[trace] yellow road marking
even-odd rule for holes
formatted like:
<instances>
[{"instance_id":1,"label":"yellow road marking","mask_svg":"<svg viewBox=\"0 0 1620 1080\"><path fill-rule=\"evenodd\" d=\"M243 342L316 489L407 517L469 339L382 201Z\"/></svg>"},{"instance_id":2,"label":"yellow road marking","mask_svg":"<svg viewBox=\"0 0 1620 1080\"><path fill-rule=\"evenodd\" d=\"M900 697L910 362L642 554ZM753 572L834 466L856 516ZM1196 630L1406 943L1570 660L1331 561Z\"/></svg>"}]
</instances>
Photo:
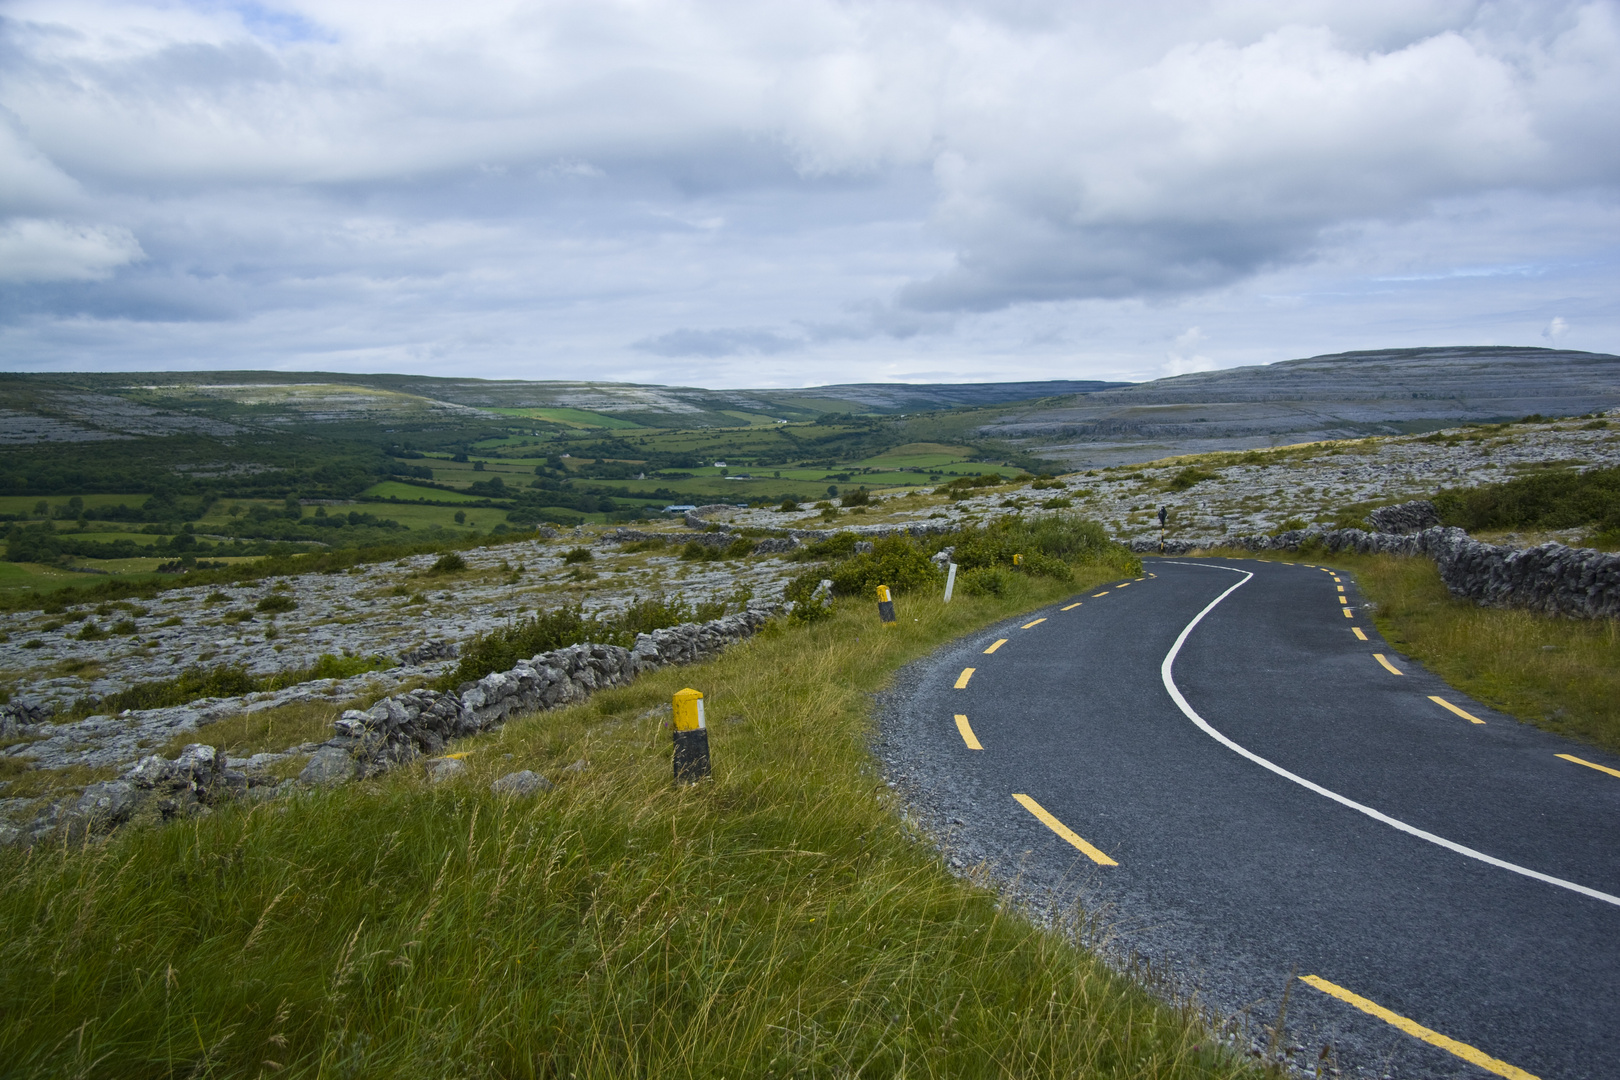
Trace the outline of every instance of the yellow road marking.
<instances>
[{"instance_id":1,"label":"yellow road marking","mask_svg":"<svg viewBox=\"0 0 1620 1080\"><path fill-rule=\"evenodd\" d=\"M1314 975L1300 977L1302 981L1325 993L1384 1021L1408 1034L1450 1053L1480 1068L1510 1080L1540 1080L1536 1076L1507 1063L1491 1057L1474 1047L1450 1038L1391 1011L1346 989Z\"/></svg>"},{"instance_id":2,"label":"yellow road marking","mask_svg":"<svg viewBox=\"0 0 1620 1080\"><path fill-rule=\"evenodd\" d=\"M1029 629L1047 620L1045 617L1041 617L1021 626L1022 629Z\"/></svg>"},{"instance_id":3,"label":"yellow road marking","mask_svg":"<svg viewBox=\"0 0 1620 1080\"><path fill-rule=\"evenodd\" d=\"M1108 594L1108 589L1103 591L1093 595L1093 599Z\"/></svg>"},{"instance_id":4,"label":"yellow road marking","mask_svg":"<svg viewBox=\"0 0 1620 1080\"><path fill-rule=\"evenodd\" d=\"M1341 584L1336 586L1337 592L1342 593L1345 591L1344 586Z\"/></svg>"},{"instance_id":5,"label":"yellow road marking","mask_svg":"<svg viewBox=\"0 0 1620 1080\"><path fill-rule=\"evenodd\" d=\"M1378 653L1373 656L1382 666L1393 674L1398 675L1404 674L1398 669L1381 653Z\"/></svg>"},{"instance_id":6,"label":"yellow road marking","mask_svg":"<svg viewBox=\"0 0 1620 1080\"><path fill-rule=\"evenodd\" d=\"M1291 562L1284 562L1282 565L1292 566L1297 565Z\"/></svg>"},{"instance_id":7,"label":"yellow road marking","mask_svg":"<svg viewBox=\"0 0 1620 1080\"><path fill-rule=\"evenodd\" d=\"M1558 754L1557 757L1571 762L1573 762L1620 778L1620 770L1611 769L1605 766L1593 763L1568 754Z\"/></svg>"},{"instance_id":8,"label":"yellow road marking","mask_svg":"<svg viewBox=\"0 0 1620 1080\"><path fill-rule=\"evenodd\" d=\"M1139 582L1143 581L1146 579L1144 577L1140 577L1132 580Z\"/></svg>"},{"instance_id":9,"label":"yellow road marking","mask_svg":"<svg viewBox=\"0 0 1620 1080\"><path fill-rule=\"evenodd\" d=\"M1430 695L1429 699L1451 712L1476 724L1485 724L1486 722L1476 717L1455 705L1438 696Z\"/></svg>"},{"instance_id":10,"label":"yellow road marking","mask_svg":"<svg viewBox=\"0 0 1620 1080\"><path fill-rule=\"evenodd\" d=\"M1124 582L1119 584L1114 588L1123 588L1128 586L1132 582Z\"/></svg>"},{"instance_id":11,"label":"yellow road marking","mask_svg":"<svg viewBox=\"0 0 1620 1080\"><path fill-rule=\"evenodd\" d=\"M1342 609L1344 616L1348 618L1353 617L1352 611L1348 606Z\"/></svg>"},{"instance_id":12,"label":"yellow road marking","mask_svg":"<svg viewBox=\"0 0 1620 1080\"><path fill-rule=\"evenodd\" d=\"M1309 568L1318 568L1313 564L1300 564Z\"/></svg>"},{"instance_id":13,"label":"yellow road marking","mask_svg":"<svg viewBox=\"0 0 1620 1080\"><path fill-rule=\"evenodd\" d=\"M998 650L1002 645L1006 644L1008 639L999 639L982 651L986 654L992 654Z\"/></svg>"},{"instance_id":14,"label":"yellow road marking","mask_svg":"<svg viewBox=\"0 0 1620 1080\"><path fill-rule=\"evenodd\" d=\"M1077 607L1082 606L1082 602L1077 602L1060 609L1062 611L1067 611Z\"/></svg>"},{"instance_id":15,"label":"yellow road marking","mask_svg":"<svg viewBox=\"0 0 1620 1080\"><path fill-rule=\"evenodd\" d=\"M967 716L962 714L955 714L956 725L967 747L972 750L984 750L969 724Z\"/></svg>"},{"instance_id":16,"label":"yellow road marking","mask_svg":"<svg viewBox=\"0 0 1620 1080\"><path fill-rule=\"evenodd\" d=\"M1347 598L1343 595L1339 595L1337 599L1339 603L1343 604L1347 604Z\"/></svg>"},{"instance_id":17,"label":"yellow road marking","mask_svg":"<svg viewBox=\"0 0 1620 1080\"><path fill-rule=\"evenodd\" d=\"M1076 834L1029 796L1024 794L1014 794L1013 798L1058 835L1100 865L1117 866L1117 862Z\"/></svg>"},{"instance_id":18,"label":"yellow road marking","mask_svg":"<svg viewBox=\"0 0 1620 1080\"><path fill-rule=\"evenodd\" d=\"M1357 638L1362 641L1367 641L1368 639L1359 626L1352 626L1351 629Z\"/></svg>"},{"instance_id":19,"label":"yellow road marking","mask_svg":"<svg viewBox=\"0 0 1620 1080\"><path fill-rule=\"evenodd\" d=\"M972 667L965 667L953 686L958 689L966 688L970 680L976 669Z\"/></svg>"}]
</instances>

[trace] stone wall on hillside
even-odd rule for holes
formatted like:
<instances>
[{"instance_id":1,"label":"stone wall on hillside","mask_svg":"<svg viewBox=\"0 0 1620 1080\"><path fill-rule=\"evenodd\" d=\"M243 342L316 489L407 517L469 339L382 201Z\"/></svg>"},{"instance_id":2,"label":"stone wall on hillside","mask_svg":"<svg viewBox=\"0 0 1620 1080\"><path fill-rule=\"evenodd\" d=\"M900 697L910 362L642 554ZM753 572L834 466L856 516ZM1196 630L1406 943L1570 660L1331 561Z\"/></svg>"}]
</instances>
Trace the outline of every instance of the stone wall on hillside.
<instances>
[{"instance_id":1,"label":"stone wall on hillside","mask_svg":"<svg viewBox=\"0 0 1620 1080\"><path fill-rule=\"evenodd\" d=\"M1424 555L1433 559L1451 595L1491 606L1524 608L1549 614L1585 618L1620 617L1620 554L1575 548L1552 542L1522 549L1476 541L1460 528L1434 526L1415 533L1374 532L1357 529L1332 530L1317 528L1290 531L1274 536L1249 536L1167 541L1166 554L1182 554L1201 549L1235 548L1253 551L1281 550L1296 551L1311 541L1330 552L1349 551L1364 554ZM1130 545L1133 550L1145 553L1158 551L1157 541L1136 540Z\"/></svg>"},{"instance_id":2,"label":"stone wall on hillside","mask_svg":"<svg viewBox=\"0 0 1620 1080\"><path fill-rule=\"evenodd\" d=\"M495 728L514 715L579 703L600 689L630 685L640 674L666 666L692 664L715 657L725 648L756 633L775 612L774 606L762 605L703 624L684 624L638 635L633 648L586 643L539 654L503 672L492 673L449 694L420 689L382 699L367 710L348 710L336 724L336 734L317 750L300 778L308 782L329 782L378 773L403 762L439 753L450 740Z\"/></svg>"}]
</instances>

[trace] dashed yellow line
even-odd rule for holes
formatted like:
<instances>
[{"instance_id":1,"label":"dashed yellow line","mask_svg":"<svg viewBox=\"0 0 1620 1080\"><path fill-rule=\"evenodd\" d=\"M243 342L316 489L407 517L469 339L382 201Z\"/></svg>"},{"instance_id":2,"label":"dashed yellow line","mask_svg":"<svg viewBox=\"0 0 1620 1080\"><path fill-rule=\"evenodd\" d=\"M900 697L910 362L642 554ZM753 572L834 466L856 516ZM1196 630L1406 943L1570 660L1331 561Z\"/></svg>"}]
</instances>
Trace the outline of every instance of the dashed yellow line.
<instances>
[{"instance_id":1,"label":"dashed yellow line","mask_svg":"<svg viewBox=\"0 0 1620 1080\"><path fill-rule=\"evenodd\" d=\"M1381 653L1375 653L1374 658L1387 670L1393 674L1398 675L1405 674L1398 669Z\"/></svg>"},{"instance_id":2,"label":"dashed yellow line","mask_svg":"<svg viewBox=\"0 0 1620 1080\"><path fill-rule=\"evenodd\" d=\"M1100 865L1117 866L1117 862L1076 834L1028 795L1015 793L1013 797L1033 815L1058 835Z\"/></svg>"},{"instance_id":3,"label":"dashed yellow line","mask_svg":"<svg viewBox=\"0 0 1620 1080\"><path fill-rule=\"evenodd\" d=\"M1108 590L1105 590L1096 594L1093 594L1093 598L1101 597L1108 594Z\"/></svg>"},{"instance_id":4,"label":"dashed yellow line","mask_svg":"<svg viewBox=\"0 0 1620 1080\"><path fill-rule=\"evenodd\" d=\"M1345 592L1344 586L1341 584L1336 586L1337 592L1341 594Z\"/></svg>"},{"instance_id":5,"label":"dashed yellow line","mask_svg":"<svg viewBox=\"0 0 1620 1080\"><path fill-rule=\"evenodd\" d=\"M1127 587L1132 582L1122 582L1115 586L1116 589Z\"/></svg>"},{"instance_id":6,"label":"dashed yellow line","mask_svg":"<svg viewBox=\"0 0 1620 1080\"><path fill-rule=\"evenodd\" d=\"M1337 597L1339 604L1348 604L1347 597L1341 594Z\"/></svg>"},{"instance_id":7,"label":"dashed yellow line","mask_svg":"<svg viewBox=\"0 0 1620 1080\"><path fill-rule=\"evenodd\" d=\"M976 669L972 667L965 667L962 672L954 684L954 688L961 689L966 688L970 680Z\"/></svg>"},{"instance_id":8,"label":"dashed yellow line","mask_svg":"<svg viewBox=\"0 0 1620 1080\"><path fill-rule=\"evenodd\" d=\"M1068 611L1083 605L1082 602L1077 602L1059 609L1062 611Z\"/></svg>"},{"instance_id":9,"label":"dashed yellow line","mask_svg":"<svg viewBox=\"0 0 1620 1080\"><path fill-rule=\"evenodd\" d=\"M1021 626L1022 629L1028 629L1046 621L1046 617L1041 617Z\"/></svg>"},{"instance_id":10,"label":"dashed yellow line","mask_svg":"<svg viewBox=\"0 0 1620 1080\"><path fill-rule=\"evenodd\" d=\"M982 751L983 747L970 726L966 715L956 713L955 718L956 725L967 747L971 750Z\"/></svg>"},{"instance_id":11,"label":"dashed yellow line","mask_svg":"<svg viewBox=\"0 0 1620 1080\"><path fill-rule=\"evenodd\" d=\"M1350 628L1357 638L1362 641L1367 641L1368 639L1364 632L1357 626L1353 626Z\"/></svg>"},{"instance_id":12,"label":"dashed yellow line","mask_svg":"<svg viewBox=\"0 0 1620 1080\"><path fill-rule=\"evenodd\" d=\"M1008 639L999 639L983 650L984 654L994 654L1002 645L1006 644Z\"/></svg>"},{"instance_id":13,"label":"dashed yellow line","mask_svg":"<svg viewBox=\"0 0 1620 1080\"><path fill-rule=\"evenodd\" d=\"M1350 618L1354 616L1351 608L1348 607L1341 609L1345 617Z\"/></svg>"},{"instance_id":14,"label":"dashed yellow line","mask_svg":"<svg viewBox=\"0 0 1620 1080\"><path fill-rule=\"evenodd\" d=\"M1509 1080L1540 1080L1536 1076L1512 1065L1489 1056L1476 1048L1436 1032L1333 983L1314 975L1300 977L1302 981L1327 994L1382 1020L1412 1036L1448 1052L1480 1068Z\"/></svg>"},{"instance_id":15,"label":"dashed yellow line","mask_svg":"<svg viewBox=\"0 0 1620 1080\"><path fill-rule=\"evenodd\" d=\"M1430 695L1429 699L1451 712L1476 724L1484 725L1486 722L1438 696Z\"/></svg>"},{"instance_id":16,"label":"dashed yellow line","mask_svg":"<svg viewBox=\"0 0 1620 1080\"><path fill-rule=\"evenodd\" d=\"M1606 773L1613 776L1620 777L1620 770L1613 769L1605 766L1590 762L1568 754L1558 754L1556 757Z\"/></svg>"}]
</instances>

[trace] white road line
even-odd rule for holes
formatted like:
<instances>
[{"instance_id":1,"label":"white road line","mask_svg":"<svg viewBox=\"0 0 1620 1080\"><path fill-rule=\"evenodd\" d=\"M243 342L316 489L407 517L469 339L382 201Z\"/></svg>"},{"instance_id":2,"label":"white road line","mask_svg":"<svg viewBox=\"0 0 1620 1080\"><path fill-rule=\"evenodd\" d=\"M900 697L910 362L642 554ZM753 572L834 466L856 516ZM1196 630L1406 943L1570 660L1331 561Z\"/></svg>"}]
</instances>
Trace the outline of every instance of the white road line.
<instances>
[{"instance_id":1,"label":"white road line","mask_svg":"<svg viewBox=\"0 0 1620 1080\"><path fill-rule=\"evenodd\" d=\"M1202 619L1230 594L1254 577L1254 573L1216 564L1176 563L1182 565L1220 569L1242 574L1243 578L1214 599L1185 626L1161 664L1162 682L1180 710L1204 732L1229 749L1268 770L1313 792L1401 831L1465 856L1505 870L1615 905L1620 907L1620 897L1508 862L1415 827L1325 788L1293 773L1243 747L1215 729L1192 708L1175 684L1172 674L1173 663L1186 640Z\"/></svg>"}]
</instances>

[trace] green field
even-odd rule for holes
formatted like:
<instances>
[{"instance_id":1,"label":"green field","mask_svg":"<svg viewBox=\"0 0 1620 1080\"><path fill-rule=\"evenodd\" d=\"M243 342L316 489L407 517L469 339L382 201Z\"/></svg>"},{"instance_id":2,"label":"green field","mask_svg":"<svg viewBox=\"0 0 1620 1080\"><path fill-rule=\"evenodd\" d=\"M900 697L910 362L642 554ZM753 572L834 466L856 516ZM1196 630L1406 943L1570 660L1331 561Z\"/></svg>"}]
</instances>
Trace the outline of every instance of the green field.
<instances>
[{"instance_id":1,"label":"green field","mask_svg":"<svg viewBox=\"0 0 1620 1080\"><path fill-rule=\"evenodd\" d=\"M382 481L360 493L361 500L385 500L392 496L403 500L416 501L420 499L453 503L478 502L481 497L433 488L428 488L397 481Z\"/></svg>"},{"instance_id":2,"label":"green field","mask_svg":"<svg viewBox=\"0 0 1620 1080\"><path fill-rule=\"evenodd\" d=\"M578 428L621 429L638 429L644 426L618 417L572 408L496 408L488 411L507 416L536 419Z\"/></svg>"},{"instance_id":3,"label":"green field","mask_svg":"<svg viewBox=\"0 0 1620 1080\"><path fill-rule=\"evenodd\" d=\"M0 562L0 590L29 589L47 591L67 585L80 585L105 579L103 575L79 573L55 567L47 567L31 563Z\"/></svg>"}]
</instances>

